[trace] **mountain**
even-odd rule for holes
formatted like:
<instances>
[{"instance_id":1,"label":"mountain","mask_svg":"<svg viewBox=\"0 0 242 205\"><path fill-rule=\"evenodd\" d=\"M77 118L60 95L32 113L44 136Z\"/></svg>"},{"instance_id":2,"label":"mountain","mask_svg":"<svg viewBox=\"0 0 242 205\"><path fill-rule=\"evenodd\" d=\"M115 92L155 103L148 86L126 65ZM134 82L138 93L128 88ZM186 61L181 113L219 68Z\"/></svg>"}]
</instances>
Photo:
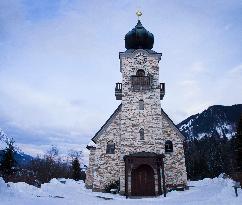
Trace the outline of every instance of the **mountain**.
<instances>
[{"instance_id":1,"label":"mountain","mask_svg":"<svg viewBox=\"0 0 242 205\"><path fill-rule=\"evenodd\" d=\"M14 157L18 165L25 165L29 163L33 158L33 157L22 152L17 148L14 154ZM2 129L0 129L0 162L4 153L4 149L6 148L7 144L6 142L11 140L7 136Z\"/></svg>"},{"instance_id":2,"label":"mountain","mask_svg":"<svg viewBox=\"0 0 242 205\"><path fill-rule=\"evenodd\" d=\"M200 139L205 136L205 135L210 136L215 133L220 135L220 137L224 137L231 138L234 134L235 136L238 121L240 116L242 112L242 104L235 104L237 105L227 106L217 105L211 106L207 109L200 113L191 116L184 120L180 123L177 125L179 129L188 140L194 138Z\"/></svg>"},{"instance_id":3,"label":"mountain","mask_svg":"<svg viewBox=\"0 0 242 205\"><path fill-rule=\"evenodd\" d=\"M6 134L5 134L1 128L0 129L0 150L5 148L6 144L6 143L4 142L9 141L9 139Z\"/></svg>"},{"instance_id":4,"label":"mountain","mask_svg":"<svg viewBox=\"0 0 242 205\"><path fill-rule=\"evenodd\" d=\"M16 161L18 166L19 165L27 165L33 158L32 156L16 151L14 154L14 158ZM2 157L4 153L4 150L0 150L0 162L2 158Z\"/></svg>"}]
</instances>

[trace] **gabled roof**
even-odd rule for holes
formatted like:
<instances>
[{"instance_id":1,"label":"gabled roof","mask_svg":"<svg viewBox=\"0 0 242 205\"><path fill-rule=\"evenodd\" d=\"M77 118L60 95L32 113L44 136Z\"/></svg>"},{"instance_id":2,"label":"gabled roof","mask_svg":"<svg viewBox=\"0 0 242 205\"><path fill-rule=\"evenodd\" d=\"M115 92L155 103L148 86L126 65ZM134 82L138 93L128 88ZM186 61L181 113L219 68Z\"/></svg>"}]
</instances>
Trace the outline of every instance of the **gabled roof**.
<instances>
[{"instance_id":1,"label":"gabled roof","mask_svg":"<svg viewBox=\"0 0 242 205\"><path fill-rule=\"evenodd\" d=\"M122 105L121 103L118 107L109 118L105 123L99 130L92 139L92 140L95 144L98 138L103 132L111 123L113 120L118 114L121 110ZM179 136L180 137L181 137L183 141L185 138L184 136L179 129L169 117L161 107L161 115L166 118L166 119L171 126L176 130Z\"/></svg>"},{"instance_id":2,"label":"gabled roof","mask_svg":"<svg viewBox=\"0 0 242 205\"><path fill-rule=\"evenodd\" d=\"M95 144L98 137L99 137L108 126L117 115L121 110L122 105L121 103L118 107L109 118L105 123L99 130L92 139L92 140Z\"/></svg>"},{"instance_id":3,"label":"gabled roof","mask_svg":"<svg viewBox=\"0 0 242 205\"><path fill-rule=\"evenodd\" d=\"M184 136L179 129L169 117L161 107L161 114L165 117L172 127L176 130L178 134L182 139L183 140L185 140L185 137Z\"/></svg>"}]
</instances>

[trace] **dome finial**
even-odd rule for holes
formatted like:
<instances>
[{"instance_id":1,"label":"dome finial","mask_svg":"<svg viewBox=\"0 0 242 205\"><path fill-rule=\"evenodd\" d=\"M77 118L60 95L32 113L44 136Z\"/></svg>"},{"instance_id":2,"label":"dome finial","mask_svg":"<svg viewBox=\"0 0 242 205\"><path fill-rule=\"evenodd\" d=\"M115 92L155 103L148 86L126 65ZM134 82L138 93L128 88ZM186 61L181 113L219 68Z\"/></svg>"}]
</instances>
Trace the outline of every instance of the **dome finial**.
<instances>
[{"instance_id":1,"label":"dome finial","mask_svg":"<svg viewBox=\"0 0 242 205\"><path fill-rule=\"evenodd\" d=\"M141 15L142 17L142 12L139 10L137 10L136 14L138 18L138 21Z\"/></svg>"},{"instance_id":2,"label":"dome finial","mask_svg":"<svg viewBox=\"0 0 242 205\"><path fill-rule=\"evenodd\" d=\"M151 50L153 47L154 42L154 38L153 34L146 30L141 23L141 22L139 19L139 18L142 14L142 13L139 9L136 13L137 17L138 17L138 21L135 27L125 35L125 47L127 50L130 49L146 49Z\"/></svg>"}]
</instances>

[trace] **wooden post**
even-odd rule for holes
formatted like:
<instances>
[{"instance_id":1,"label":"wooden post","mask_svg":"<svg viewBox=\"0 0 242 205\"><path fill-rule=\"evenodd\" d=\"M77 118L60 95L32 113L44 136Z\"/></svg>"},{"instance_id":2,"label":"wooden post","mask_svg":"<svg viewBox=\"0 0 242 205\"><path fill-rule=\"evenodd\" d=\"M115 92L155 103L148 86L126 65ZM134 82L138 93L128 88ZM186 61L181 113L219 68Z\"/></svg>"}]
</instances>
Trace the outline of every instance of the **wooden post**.
<instances>
[{"instance_id":1,"label":"wooden post","mask_svg":"<svg viewBox=\"0 0 242 205\"><path fill-rule=\"evenodd\" d=\"M236 197L238 197L238 194L237 189L240 188L241 188L240 183L241 182L235 182L235 185L233 186L234 188Z\"/></svg>"},{"instance_id":2,"label":"wooden post","mask_svg":"<svg viewBox=\"0 0 242 205\"><path fill-rule=\"evenodd\" d=\"M234 188L236 197L238 197L238 194L237 189L239 189L235 186L233 186Z\"/></svg>"},{"instance_id":3,"label":"wooden post","mask_svg":"<svg viewBox=\"0 0 242 205\"><path fill-rule=\"evenodd\" d=\"M158 178L157 176L158 180L158 195L161 195L162 194L161 187L161 177L160 168L160 164L157 164L157 172Z\"/></svg>"},{"instance_id":4,"label":"wooden post","mask_svg":"<svg viewBox=\"0 0 242 205\"><path fill-rule=\"evenodd\" d=\"M128 161L126 157L125 162L125 195L127 199L128 197L128 166L127 165Z\"/></svg>"},{"instance_id":5,"label":"wooden post","mask_svg":"<svg viewBox=\"0 0 242 205\"><path fill-rule=\"evenodd\" d=\"M162 158L162 166L161 164L162 169L162 173L163 187L164 193L164 197L166 197L167 189L166 191L166 186L165 182L166 184L165 179L164 166L164 160L163 159L165 158Z\"/></svg>"}]
</instances>

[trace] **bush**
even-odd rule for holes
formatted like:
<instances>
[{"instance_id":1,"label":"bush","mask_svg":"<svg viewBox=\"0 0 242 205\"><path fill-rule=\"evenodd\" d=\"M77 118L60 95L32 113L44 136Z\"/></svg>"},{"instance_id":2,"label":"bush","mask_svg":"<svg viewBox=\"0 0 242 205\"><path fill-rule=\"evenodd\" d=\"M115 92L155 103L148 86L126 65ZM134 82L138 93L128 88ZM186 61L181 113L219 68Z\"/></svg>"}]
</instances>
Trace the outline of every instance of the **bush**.
<instances>
[{"instance_id":1,"label":"bush","mask_svg":"<svg viewBox=\"0 0 242 205\"><path fill-rule=\"evenodd\" d=\"M81 171L80 164L78 158L75 158L72 162L72 178L77 181L80 180L80 175Z\"/></svg>"},{"instance_id":2,"label":"bush","mask_svg":"<svg viewBox=\"0 0 242 205\"><path fill-rule=\"evenodd\" d=\"M119 192L120 187L120 183L118 179L117 181L112 181L108 184L105 186L105 191L106 193L110 193L110 190L113 189L117 189Z\"/></svg>"}]
</instances>

